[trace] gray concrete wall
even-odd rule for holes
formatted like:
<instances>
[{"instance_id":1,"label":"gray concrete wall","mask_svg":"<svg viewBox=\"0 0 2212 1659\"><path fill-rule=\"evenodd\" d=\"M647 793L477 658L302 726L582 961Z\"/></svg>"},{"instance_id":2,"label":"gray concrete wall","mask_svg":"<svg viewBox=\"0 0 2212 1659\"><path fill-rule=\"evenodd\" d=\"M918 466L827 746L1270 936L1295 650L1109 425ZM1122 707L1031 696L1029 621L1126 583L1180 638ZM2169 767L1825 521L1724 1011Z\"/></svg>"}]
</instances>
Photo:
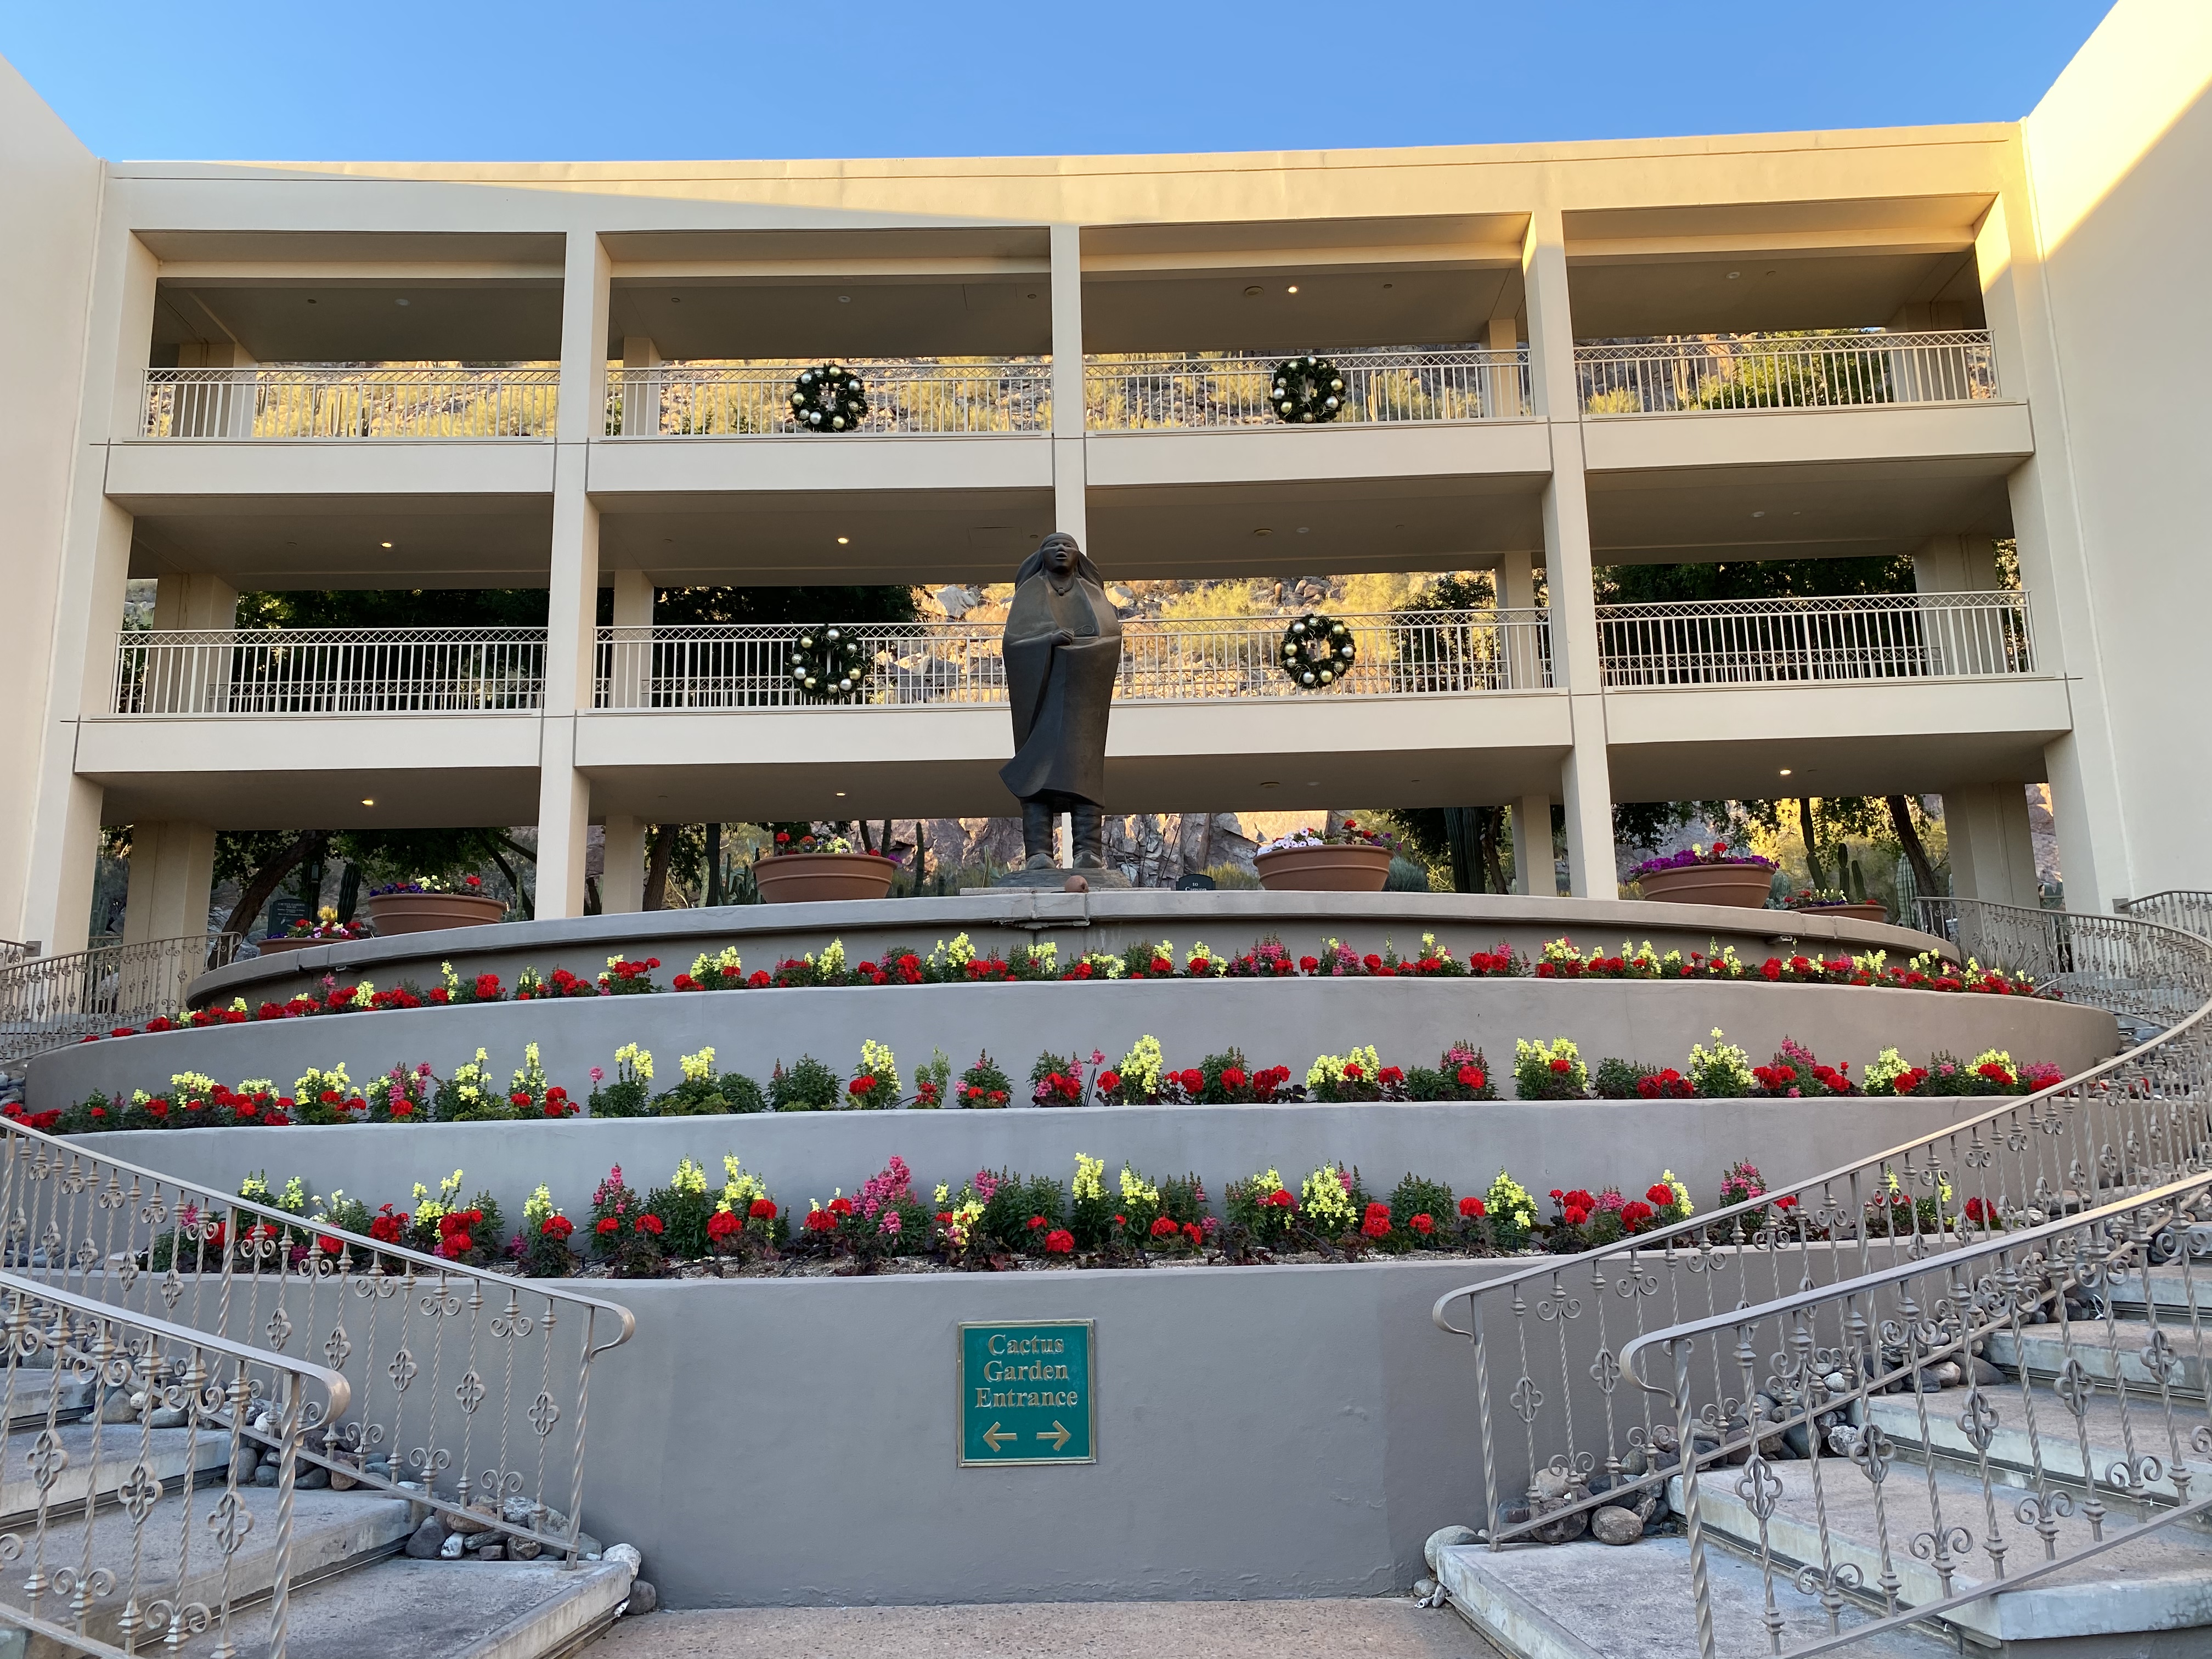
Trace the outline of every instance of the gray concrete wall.
<instances>
[{"instance_id":1,"label":"gray concrete wall","mask_svg":"<svg viewBox=\"0 0 2212 1659\"><path fill-rule=\"evenodd\" d=\"M1516 1038L1571 1036L1593 1066L1605 1055L1676 1065L1717 1025L1762 1062L1789 1036L1856 1070L1888 1045L1918 1060L1937 1048L1966 1056L1991 1047L2076 1072L2116 1051L2116 1024L2101 1011L2022 998L1759 982L1334 980L1298 979L824 988L664 994L365 1013L111 1038L46 1052L29 1062L28 1096L34 1110L105 1093L157 1087L187 1068L234 1085L244 1077L273 1078L283 1091L308 1067L343 1061L357 1083L398 1065L428 1061L444 1076L483 1046L502 1074L520 1064L526 1042L538 1042L550 1077L581 1099L593 1065L612 1071L615 1049L635 1040L655 1054L660 1087L679 1079L678 1056L714 1045L720 1069L766 1079L775 1061L811 1054L836 1069L856 1066L864 1038L890 1043L907 1080L938 1046L963 1067L985 1048L1019 1080L1042 1050L1121 1057L1142 1035L1157 1036L1171 1066L1186 1066L1236 1044L1255 1066L1288 1065L1300 1080L1316 1054L1373 1043L1387 1064L1431 1064L1454 1039L1480 1043L1500 1075L1510 1070Z\"/></svg>"},{"instance_id":2,"label":"gray concrete wall","mask_svg":"<svg viewBox=\"0 0 2212 1659\"><path fill-rule=\"evenodd\" d=\"M1528 896L1142 891L1075 895L1009 890L956 897L741 907L619 915L465 929L322 946L248 960L202 977L191 988L194 1006L243 995L253 1005L312 989L325 975L434 986L442 959L470 972L496 972L510 988L523 966L596 977L610 955L660 958L664 985L701 954L735 944L750 969L815 951L841 937L855 963L895 944L926 951L965 930L981 952L1006 951L1034 938L1055 941L1063 957L1166 937L1184 950L1200 938L1221 952L1241 953L1262 936L1278 936L1297 954L1315 953L1324 937L1337 937L1364 953L1394 943L1401 953L1416 952L1426 931L1459 954L1493 949L1502 939L1530 957L1547 941L1571 934L1581 945L1615 949L1624 937L1687 952L1732 943L1751 962L1796 950L1833 954L1884 950L1897 962L1943 944L1923 933L1843 919L1760 909Z\"/></svg>"},{"instance_id":3,"label":"gray concrete wall","mask_svg":"<svg viewBox=\"0 0 2212 1659\"><path fill-rule=\"evenodd\" d=\"M920 1188L959 1184L981 1168L1070 1178L1077 1152L1106 1159L1110 1176L1125 1163L1153 1179L1195 1172L1218 1202L1225 1184L1273 1165L1293 1183L1327 1160L1355 1166L1379 1197L1408 1171L1479 1194L1503 1166L1533 1192L1612 1183L1638 1194L1670 1168L1689 1185L1700 1208L1717 1203L1720 1176L1735 1160L1747 1158L1774 1181L1802 1179L1920 1137L1996 1103L1983 1100L1863 1100L1844 1103L1753 1100L1322 1105L764 1115L664 1119L108 1133L80 1138L88 1149L221 1194L234 1192L243 1175L262 1170L276 1185L297 1174L319 1194L339 1188L374 1206L387 1200L404 1208L411 1187L464 1170L469 1193L489 1188L510 1217L540 1182L573 1216L585 1212L592 1188L615 1163L640 1192L666 1182L682 1157L697 1159L719 1182L722 1155L733 1152L787 1206L852 1192L896 1154L906 1159Z\"/></svg>"},{"instance_id":4,"label":"gray concrete wall","mask_svg":"<svg viewBox=\"0 0 2212 1659\"><path fill-rule=\"evenodd\" d=\"M1470 1349L1429 1324L1436 1296L1512 1264L1454 1261L1310 1267L1194 1268L881 1279L620 1283L610 1290L638 1314L638 1336L594 1370L586 1520L599 1537L634 1540L662 1595L674 1607L1372 1595L1405 1587L1419 1573L1421 1542L1438 1525L1477 1522L1483 1505ZM956 1462L954 1336L963 1320L1095 1319L1098 1462L1083 1466L963 1469Z\"/></svg>"}]
</instances>

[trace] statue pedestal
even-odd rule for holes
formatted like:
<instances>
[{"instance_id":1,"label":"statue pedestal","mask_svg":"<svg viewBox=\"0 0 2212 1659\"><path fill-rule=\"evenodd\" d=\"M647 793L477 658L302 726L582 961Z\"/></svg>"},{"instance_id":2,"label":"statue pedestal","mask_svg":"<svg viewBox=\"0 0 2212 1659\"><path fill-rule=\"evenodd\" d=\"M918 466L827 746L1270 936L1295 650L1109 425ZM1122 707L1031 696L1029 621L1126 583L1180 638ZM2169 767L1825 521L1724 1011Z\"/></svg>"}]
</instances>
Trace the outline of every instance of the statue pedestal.
<instances>
[{"instance_id":1,"label":"statue pedestal","mask_svg":"<svg viewBox=\"0 0 2212 1659\"><path fill-rule=\"evenodd\" d=\"M963 894L988 892L1010 888L1063 891L1069 878L1080 875L1086 882L1091 891L1133 890L1133 884L1117 868L1067 870L1055 866L1048 869L1011 871L1002 875L988 888L962 890Z\"/></svg>"}]
</instances>

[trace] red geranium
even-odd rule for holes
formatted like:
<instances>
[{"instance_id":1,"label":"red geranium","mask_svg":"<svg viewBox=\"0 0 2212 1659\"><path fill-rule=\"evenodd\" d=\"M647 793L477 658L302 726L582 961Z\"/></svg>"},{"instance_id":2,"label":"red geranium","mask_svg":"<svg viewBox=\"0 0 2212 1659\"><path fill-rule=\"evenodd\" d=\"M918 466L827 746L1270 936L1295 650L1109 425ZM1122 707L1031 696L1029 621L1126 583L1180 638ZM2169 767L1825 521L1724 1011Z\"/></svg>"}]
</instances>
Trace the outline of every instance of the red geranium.
<instances>
[{"instance_id":1,"label":"red geranium","mask_svg":"<svg viewBox=\"0 0 2212 1659\"><path fill-rule=\"evenodd\" d=\"M639 1216L634 1224L634 1231L658 1237L665 1232L665 1224L657 1215L647 1212Z\"/></svg>"},{"instance_id":2,"label":"red geranium","mask_svg":"<svg viewBox=\"0 0 2212 1659\"><path fill-rule=\"evenodd\" d=\"M717 1243L742 1231L743 1222L733 1212L718 1210L709 1217L707 1225L707 1234L710 1242Z\"/></svg>"},{"instance_id":3,"label":"red geranium","mask_svg":"<svg viewBox=\"0 0 2212 1659\"><path fill-rule=\"evenodd\" d=\"M1653 1206L1663 1207L1675 1202L1675 1195L1671 1187L1663 1183L1656 1183L1648 1189L1645 1197Z\"/></svg>"},{"instance_id":4,"label":"red geranium","mask_svg":"<svg viewBox=\"0 0 2212 1659\"><path fill-rule=\"evenodd\" d=\"M541 1236L559 1240L567 1240L573 1232L573 1224L568 1218L558 1214L546 1218L540 1224Z\"/></svg>"},{"instance_id":5,"label":"red geranium","mask_svg":"<svg viewBox=\"0 0 2212 1659\"><path fill-rule=\"evenodd\" d=\"M612 1217L600 1218L595 1224L595 1232L601 1236L612 1236L620 1231L620 1224L618 1218Z\"/></svg>"},{"instance_id":6,"label":"red geranium","mask_svg":"<svg viewBox=\"0 0 2212 1659\"><path fill-rule=\"evenodd\" d=\"M773 1220L777 1213L777 1206L771 1200L759 1199L752 1201L749 1209L749 1214L752 1218Z\"/></svg>"},{"instance_id":7,"label":"red geranium","mask_svg":"<svg viewBox=\"0 0 2212 1659\"><path fill-rule=\"evenodd\" d=\"M1392 1221L1389 1206L1379 1202L1370 1202L1366 1207L1361 1226L1361 1232L1367 1237L1376 1238L1386 1237L1392 1230Z\"/></svg>"},{"instance_id":8,"label":"red geranium","mask_svg":"<svg viewBox=\"0 0 2212 1659\"><path fill-rule=\"evenodd\" d=\"M1483 1199L1471 1195L1461 1198L1458 1204L1459 1212L1463 1218L1480 1218L1487 1213Z\"/></svg>"},{"instance_id":9,"label":"red geranium","mask_svg":"<svg viewBox=\"0 0 2212 1659\"><path fill-rule=\"evenodd\" d=\"M1156 1218L1150 1230L1152 1236L1157 1238L1175 1237L1181 1230L1179 1224L1170 1218L1164 1215Z\"/></svg>"},{"instance_id":10,"label":"red geranium","mask_svg":"<svg viewBox=\"0 0 2212 1659\"><path fill-rule=\"evenodd\" d=\"M1425 1212L1410 1217L1408 1225L1415 1232L1425 1237L1433 1233L1435 1224L1433 1218Z\"/></svg>"},{"instance_id":11,"label":"red geranium","mask_svg":"<svg viewBox=\"0 0 2212 1659\"><path fill-rule=\"evenodd\" d=\"M1074 1240L1071 1232L1064 1229L1054 1229L1048 1233L1045 1241L1045 1249L1048 1254L1071 1254L1074 1248Z\"/></svg>"}]
</instances>

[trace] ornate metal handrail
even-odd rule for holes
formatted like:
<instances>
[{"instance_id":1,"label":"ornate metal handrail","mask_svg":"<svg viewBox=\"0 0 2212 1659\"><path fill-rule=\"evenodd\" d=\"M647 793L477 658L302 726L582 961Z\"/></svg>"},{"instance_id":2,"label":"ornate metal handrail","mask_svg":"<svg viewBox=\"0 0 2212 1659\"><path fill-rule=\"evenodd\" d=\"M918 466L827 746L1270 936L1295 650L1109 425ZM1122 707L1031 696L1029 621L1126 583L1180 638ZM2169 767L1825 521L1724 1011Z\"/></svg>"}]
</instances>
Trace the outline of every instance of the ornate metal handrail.
<instances>
[{"instance_id":1,"label":"ornate metal handrail","mask_svg":"<svg viewBox=\"0 0 2212 1659\"><path fill-rule=\"evenodd\" d=\"M1234 352L1088 357L1085 367L1085 425L1092 430L1275 427L1288 424L1273 398L1276 368L1302 352L1268 354ZM1333 362L1344 383L1339 410L1324 424L1433 423L1524 417L1531 411L1526 345L1507 349L1455 346L1356 349L1319 354Z\"/></svg>"},{"instance_id":2,"label":"ornate metal handrail","mask_svg":"<svg viewBox=\"0 0 2212 1659\"><path fill-rule=\"evenodd\" d=\"M1985 1601L2212 1510L2212 1492L2191 1493L2212 1471L2212 1437L2201 1395L2212 1348L2197 1291L2197 1251L2184 1236L2212 1212L2212 1188L2201 1169L2148 1192L2049 1222L2024 1208L1952 1218L1966 1242L1933 1261L1917 1261L1638 1336L1621 1351L1620 1367L1641 1389L1667 1400L1673 1439L1608 1498L1679 1479L1701 1655L1718 1652L1705 1555L1707 1530L1718 1527L1758 1563L1770 1651L1803 1659ZM1819 1603L1826 1632L1787 1644L1776 1577ZM2008 1361L2014 1376L1984 1376L1990 1352ZM2122 1325L2115 1308L2140 1303L2144 1323ZM1718 1488L1700 1480L1726 1466L1734 1479ZM1646 1361L1668 1362L1663 1382L1647 1376ZM1846 1500L1870 1491L1871 1515ZM1834 1454L1792 1461L1797 1449Z\"/></svg>"},{"instance_id":3,"label":"ornate metal handrail","mask_svg":"<svg viewBox=\"0 0 2212 1659\"><path fill-rule=\"evenodd\" d=\"M1050 428L1052 370L1049 357L844 360L838 365L858 374L867 410L849 428L860 434L967 434L1045 432ZM798 377L824 365L817 360L753 361L733 364L680 363L610 368L605 432L609 437L738 437L800 434L792 400ZM806 435L830 442L842 434L824 434L808 429Z\"/></svg>"},{"instance_id":4,"label":"ornate metal handrail","mask_svg":"<svg viewBox=\"0 0 2212 1659\"><path fill-rule=\"evenodd\" d=\"M1357 650L1351 669L1331 692L1302 691L1278 665L1285 631L1294 617L1125 621L1122 656L1115 696L1121 702L1180 702L1304 695L1374 696L1541 689L1552 684L1547 612L1534 609L1340 614ZM1001 647L1003 623L994 621L861 625L842 631L860 646L870 671L855 695L839 702L816 702L793 685L791 647L803 630L787 624L599 629L597 707L639 709L1004 704L1006 694Z\"/></svg>"},{"instance_id":5,"label":"ornate metal handrail","mask_svg":"<svg viewBox=\"0 0 2212 1659\"><path fill-rule=\"evenodd\" d=\"M470 1521L520 1540L519 1555L553 1550L577 1561L592 1362L631 1338L635 1322L627 1308L544 1281L496 1273L347 1230L324 1218L202 1188L5 1121L0 1123L0 1266L44 1287L73 1292L127 1317L158 1318L281 1356L296 1337L352 1384L353 1417L332 1422L302 1456L372 1489L392 1492L454 1516L488 1498L497 1511L475 1510ZM464 1207L459 1194L445 1194L447 1212Z\"/></svg>"},{"instance_id":6,"label":"ornate metal handrail","mask_svg":"<svg viewBox=\"0 0 2212 1659\"><path fill-rule=\"evenodd\" d=\"M145 372L143 436L154 439L311 440L547 438L555 432L559 379L558 368L382 368L371 365L275 365L234 368L149 368Z\"/></svg>"},{"instance_id":7,"label":"ornate metal handrail","mask_svg":"<svg viewBox=\"0 0 2212 1659\"><path fill-rule=\"evenodd\" d=\"M2008 905L1989 901L1936 896L1916 900L1921 929L1954 944L1961 957L2003 964L2032 976L2054 994L2105 1008L2140 1026L2160 1028L2173 1025L2212 997L2212 975L2171 955L2163 944L2167 934L2189 932L2128 917Z\"/></svg>"},{"instance_id":8,"label":"ornate metal handrail","mask_svg":"<svg viewBox=\"0 0 2212 1659\"><path fill-rule=\"evenodd\" d=\"M1965 1242L1945 1214L2057 1212L2155 1188L2212 1153L2212 941L2152 924L2095 918L2135 930L2144 967L2162 970L2174 998L2192 998L2196 1012L2151 1041L2058 1084L1869 1157L1679 1223L1446 1293L1431 1308L1438 1328L1472 1340L1491 1547L1540 1533L1558 1516L1534 1514L1539 1471L1568 1480L1622 1474L1626 1455L1648 1440L1650 1420L1625 1419L1615 1399L1622 1346L1632 1340L1744 1304L1758 1304L1951 1250ZM1532 1510L1518 1521L1500 1519L1499 1496L1508 1487L1528 1492ZM1514 1445L1498 1414L1509 1404L1522 1424ZM1603 1498L1586 1495L1570 1508L1595 1508ZM1465 1326L1450 1318L1458 1304L1468 1304Z\"/></svg>"},{"instance_id":9,"label":"ornate metal handrail","mask_svg":"<svg viewBox=\"0 0 2212 1659\"><path fill-rule=\"evenodd\" d=\"M0 969L0 1065L13 1065L38 1052L173 1013L184 1004L185 989L200 974L230 963L242 942L239 934L227 933L98 946L81 952L24 957Z\"/></svg>"},{"instance_id":10,"label":"ornate metal handrail","mask_svg":"<svg viewBox=\"0 0 2212 1659\"><path fill-rule=\"evenodd\" d=\"M1743 599L1601 605L1596 608L1606 684L1621 688L2014 676L2034 672L2027 597L2016 590L1747 600Z\"/></svg>"},{"instance_id":11,"label":"ornate metal handrail","mask_svg":"<svg viewBox=\"0 0 2212 1659\"><path fill-rule=\"evenodd\" d=\"M111 707L117 715L175 716L497 712L535 709L542 706L546 641L544 629L514 628L124 630L118 636Z\"/></svg>"},{"instance_id":12,"label":"ornate metal handrail","mask_svg":"<svg viewBox=\"0 0 2212 1659\"><path fill-rule=\"evenodd\" d=\"M1984 330L1911 331L1852 331L1678 337L1644 341L1583 343L1575 348L1575 366L1584 411L1594 416L1698 413L1728 410L1967 403L2000 397L1990 335Z\"/></svg>"},{"instance_id":13,"label":"ornate metal handrail","mask_svg":"<svg viewBox=\"0 0 2212 1659\"><path fill-rule=\"evenodd\" d=\"M0 1389L0 1433L36 1433L24 1463L37 1493L35 1508L0 1536L0 1558L30 1570L0 1588L0 1622L46 1638L65 1650L128 1659L158 1640L172 1650L211 1628L222 1653L252 1646L283 1659L292 1580L293 1507L300 1461L311 1432L346 1415L352 1390L336 1370L0 1271L0 1328L5 1328L7 1376ZM260 1519L269 1522L270 1570L239 1572L238 1558ZM275 1456L276 1486L264 1499L252 1477L264 1452ZM127 1420L113 1423L104 1407L118 1394L135 1407ZM265 1593L266 1613L245 1610ZM64 1426L82 1416L82 1433Z\"/></svg>"},{"instance_id":14,"label":"ornate metal handrail","mask_svg":"<svg viewBox=\"0 0 2212 1659\"><path fill-rule=\"evenodd\" d=\"M2165 890L2148 896L2116 901L2113 908L2118 914L2155 921L2206 936L2212 936L2212 892L2201 890Z\"/></svg>"}]
</instances>

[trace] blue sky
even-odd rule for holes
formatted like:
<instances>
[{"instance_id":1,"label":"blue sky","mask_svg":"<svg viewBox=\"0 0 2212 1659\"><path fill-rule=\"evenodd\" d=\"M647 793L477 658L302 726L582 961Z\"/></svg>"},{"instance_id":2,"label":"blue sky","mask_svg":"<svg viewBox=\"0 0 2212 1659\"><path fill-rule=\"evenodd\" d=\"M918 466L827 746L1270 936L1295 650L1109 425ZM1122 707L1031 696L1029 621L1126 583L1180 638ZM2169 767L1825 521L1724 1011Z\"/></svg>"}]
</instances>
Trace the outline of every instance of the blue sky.
<instances>
[{"instance_id":1,"label":"blue sky","mask_svg":"<svg viewBox=\"0 0 2212 1659\"><path fill-rule=\"evenodd\" d=\"M94 150L111 158L596 160L1176 151L1579 139L2008 119L2025 114L2104 14L2108 0L1529 0L1508 7L1476 0L1111 1L1108 3L964 0L898 6L870 0L636 0L341 3L0 0L0 50Z\"/></svg>"}]
</instances>

